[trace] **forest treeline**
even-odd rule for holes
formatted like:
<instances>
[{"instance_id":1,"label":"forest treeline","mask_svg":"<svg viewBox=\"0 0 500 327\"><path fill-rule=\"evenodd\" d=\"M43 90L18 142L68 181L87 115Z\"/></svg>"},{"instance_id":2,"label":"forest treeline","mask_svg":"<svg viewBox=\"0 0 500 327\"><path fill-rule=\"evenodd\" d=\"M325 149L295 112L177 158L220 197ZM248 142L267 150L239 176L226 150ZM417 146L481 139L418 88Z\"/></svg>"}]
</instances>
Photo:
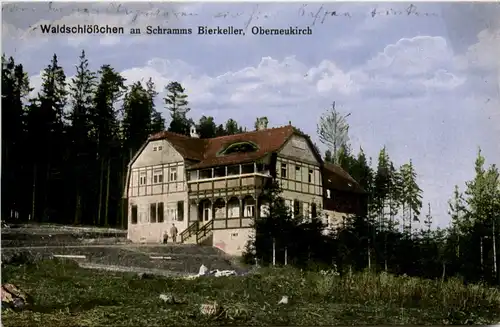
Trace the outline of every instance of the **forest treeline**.
<instances>
[{"instance_id":1,"label":"forest treeline","mask_svg":"<svg viewBox=\"0 0 500 327\"><path fill-rule=\"evenodd\" d=\"M78 65L70 74L75 76L70 81L55 55L43 71L41 88L35 97L29 97L33 90L23 66L11 58L2 57L2 217L9 217L17 213L19 219L46 222L126 227L122 197L128 163L150 134L165 130L165 119L154 104L159 92L150 78L144 85L137 81L127 87L124 79L111 65L104 65L96 72L90 70L88 60L82 50ZM170 114L168 131L189 135L190 126L195 123L187 115L190 110L188 98L181 84L175 81L167 84L164 105ZM203 116L197 124L198 134L203 138L240 133L245 130L230 118L225 124L216 125L213 117Z\"/></svg>"},{"instance_id":2,"label":"forest treeline","mask_svg":"<svg viewBox=\"0 0 500 327\"><path fill-rule=\"evenodd\" d=\"M150 134L166 129L173 132L189 135L190 126L196 125L199 136L203 138L241 133L247 130L232 119L222 124L211 117L203 116L196 124L189 116L190 109L188 95L180 82L173 81L166 86L162 108L155 107L159 93L151 78L146 83L125 80L111 65L103 65L96 71L91 70L83 50L74 71L64 72L55 54L42 73L42 86L34 97L27 73L12 57L2 56L2 219L18 215L18 219L66 224L126 227L126 208L122 200L127 164ZM368 215L346 219L340 227L324 235L322 221L292 218L280 199L278 186L269 188L268 195L271 199L270 218L256 221L257 237L249 246L247 256L271 263L273 242L276 250L276 263L284 263L285 251L288 263L302 265L312 262L331 265L333 261L340 270L365 268L433 278L459 276L467 281L483 280L492 283L499 282L498 229L500 210L500 181L498 168L494 165L485 167L485 159L479 149L475 164L475 177L460 188L456 186L449 202L450 227L433 229L432 207L422 203L422 192L417 182L417 172L411 161L398 165L392 161L384 146L375 161L366 157L362 149L355 153L349 147L347 116L340 116L334 106L322 116L318 125L318 138L328 148L323 159L341 165L368 193ZM256 124L267 124L267 117L256 119ZM168 120L161 115L162 109L169 113ZM448 192L449 186L443 186L443 192ZM70 81L65 73L74 76Z\"/></svg>"}]
</instances>

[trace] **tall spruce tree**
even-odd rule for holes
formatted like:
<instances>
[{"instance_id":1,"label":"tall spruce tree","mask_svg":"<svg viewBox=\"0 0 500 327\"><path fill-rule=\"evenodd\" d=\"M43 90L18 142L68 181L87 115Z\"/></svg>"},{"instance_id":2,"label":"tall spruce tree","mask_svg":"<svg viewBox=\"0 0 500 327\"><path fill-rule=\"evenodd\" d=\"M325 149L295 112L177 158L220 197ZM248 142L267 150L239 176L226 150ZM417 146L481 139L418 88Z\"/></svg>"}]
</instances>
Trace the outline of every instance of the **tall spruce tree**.
<instances>
[{"instance_id":1,"label":"tall spruce tree","mask_svg":"<svg viewBox=\"0 0 500 327\"><path fill-rule=\"evenodd\" d=\"M406 164L401 167L401 174L403 186L402 189L402 195L407 214L405 218L406 218L404 225L407 235L411 238L413 230L413 222L418 222L421 209L422 205L422 191L418 185L416 180L417 176L415 171L411 159L410 162Z\"/></svg>"},{"instance_id":2,"label":"tall spruce tree","mask_svg":"<svg viewBox=\"0 0 500 327\"><path fill-rule=\"evenodd\" d=\"M83 50L79 58L79 63L76 67L76 74L70 86L69 97L71 106L69 114L69 119L70 123L69 132L71 143L70 159L74 183L73 187L75 192L74 197L74 224L80 224L82 220L84 204L87 203L86 195L91 191L86 187L89 173L92 169L93 151L90 140L90 130L91 126L90 115L92 108L92 97L96 84L96 74L89 69L89 63Z\"/></svg>"},{"instance_id":3,"label":"tall spruce tree","mask_svg":"<svg viewBox=\"0 0 500 327\"><path fill-rule=\"evenodd\" d=\"M24 191L28 186L26 176L29 175L29 167L26 167L27 159L24 151L22 151L27 140L25 133L25 104L28 94L32 90L29 85L29 78L22 65L15 63L12 57L6 59L5 54L2 57L2 100L1 104L2 108L2 176L1 180L3 193L2 200L2 216L5 217L15 216L16 211L21 218L26 218L28 214L25 208L29 208L29 203L25 202L26 195Z\"/></svg>"},{"instance_id":4,"label":"tall spruce tree","mask_svg":"<svg viewBox=\"0 0 500 327\"><path fill-rule=\"evenodd\" d=\"M130 87L124 98L123 105L123 112L124 114L122 123L123 129L125 150L128 154L128 161L130 161L135 154L146 140L152 131L152 119L153 109L151 105L151 101L150 96L140 82L136 82L130 86Z\"/></svg>"},{"instance_id":5,"label":"tall spruce tree","mask_svg":"<svg viewBox=\"0 0 500 327\"><path fill-rule=\"evenodd\" d=\"M155 100L158 93L156 90L156 87L151 77L146 83L146 91L148 95L148 105L151 109L151 133L155 133L160 132L165 130L165 120L163 116L160 112L156 110Z\"/></svg>"},{"instance_id":6,"label":"tall spruce tree","mask_svg":"<svg viewBox=\"0 0 500 327\"><path fill-rule=\"evenodd\" d=\"M97 150L97 159L99 175L98 198L97 214L93 223L108 225L109 193L111 178L111 161L114 155L116 157L119 150L119 123L117 119L117 111L115 108L116 103L123 95L126 89L124 85L125 79L109 65L103 65L98 72L99 82L94 95L94 103L93 112L91 113L92 139L96 146Z\"/></svg>"},{"instance_id":7,"label":"tall spruce tree","mask_svg":"<svg viewBox=\"0 0 500 327\"><path fill-rule=\"evenodd\" d=\"M58 63L58 55L54 54L50 63L42 73L42 87L37 97L29 106L27 123L34 154L32 164L33 169L32 204L32 218L38 220L50 220L57 222L57 217L61 217L60 207L61 203L57 193L65 187L61 184L63 180L61 175L63 168L63 151L65 146L63 142L68 139L63 136L65 128L64 111L67 100L66 77L62 67Z\"/></svg>"},{"instance_id":8,"label":"tall spruce tree","mask_svg":"<svg viewBox=\"0 0 500 327\"><path fill-rule=\"evenodd\" d=\"M185 94L185 90L179 82L170 82L166 87L166 91L167 93L164 99L166 107L170 112L171 120L168 131L189 136L190 134L190 129L192 122L187 117L187 113L191 110L188 106L187 94Z\"/></svg>"}]
</instances>

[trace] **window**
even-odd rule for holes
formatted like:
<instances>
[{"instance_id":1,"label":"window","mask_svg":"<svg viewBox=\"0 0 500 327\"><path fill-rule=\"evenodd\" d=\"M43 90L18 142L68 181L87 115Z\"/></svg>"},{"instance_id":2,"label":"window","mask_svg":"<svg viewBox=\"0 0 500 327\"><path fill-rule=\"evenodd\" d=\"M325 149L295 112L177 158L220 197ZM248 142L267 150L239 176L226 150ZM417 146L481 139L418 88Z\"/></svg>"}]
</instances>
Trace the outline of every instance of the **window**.
<instances>
[{"instance_id":1,"label":"window","mask_svg":"<svg viewBox=\"0 0 500 327\"><path fill-rule=\"evenodd\" d=\"M159 202L157 205L157 222L159 223L163 223L164 221L164 206L163 202Z\"/></svg>"},{"instance_id":2,"label":"window","mask_svg":"<svg viewBox=\"0 0 500 327\"><path fill-rule=\"evenodd\" d=\"M170 181L177 181L177 169L176 167L172 167L171 169L170 167Z\"/></svg>"},{"instance_id":3,"label":"window","mask_svg":"<svg viewBox=\"0 0 500 327\"><path fill-rule=\"evenodd\" d=\"M317 216L317 207L316 203L312 203L311 206L311 216L312 218L316 218Z\"/></svg>"},{"instance_id":4,"label":"window","mask_svg":"<svg viewBox=\"0 0 500 327\"><path fill-rule=\"evenodd\" d=\"M300 213L300 202L298 200L294 200L293 205L293 211L294 217L298 217Z\"/></svg>"},{"instance_id":5,"label":"window","mask_svg":"<svg viewBox=\"0 0 500 327\"><path fill-rule=\"evenodd\" d=\"M156 147L157 146L153 147L153 151L157 151L159 149Z\"/></svg>"},{"instance_id":6,"label":"window","mask_svg":"<svg viewBox=\"0 0 500 327\"><path fill-rule=\"evenodd\" d=\"M287 178L287 165L283 163L281 165L281 177L283 178Z\"/></svg>"},{"instance_id":7,"label":"window","mask_svg":"<svg viewBox=\"0 0 500 327\"><path fill-rule=\"evenodd\" d=\"M150 206L150 223L156 223L157 213L157 207L156 203L151 203Z\"/></svg>"},{"instance_id":8,"label":"window","mask_svg":"<svg viewBox=\"0 0 500 327\"><path fill-rule=\"evenodd\" d=\"M163 170L161 169L155 169L153 173L153 182L154 184L163 183Z\"/></svg>"},{"instance_id":9,"label":"window","mask_svg":"<svg viewBox=\"0 0 500 327\"><path fill-rule=\"evenodd\" d=\"M331 197L331 193L330 189L327 189L326 191L326 195L329 200Z\"/></svg>"},{"instance_id":10,"label":"window","mask_svg":"<svg viewBox=\"0 0 500 327\"><path fill-rule=\"evenodd\" d=\"M307 203L303 203L303 208L302 213L303 217L306 217L311 218L311 213L309 209L309 204Z\"/></svg>"},{"instance_id":11,"label":"window","mask_svg":"<svg viewBox=\"0 0 500 327\"><path fill-rule=\"evenodd\" d=\"M312 183L313 181L313 170L311 169L309 169L308 174L308 183Z\"/></svg>"},{"instance_id":12,"label":"window","mask_svg":"<svg viewBox=\"0 0 500 327\"><path fill-rule=\"evenodd\" d=\"M173 221L177 220L177 208L172 206L169 206L168 211L167 210L168 214L169 220Z\"/></svg>"},{"instance_id":13,"label":"window","mask_svg":"<svg viewBox=\"0 0 500 327\"><path fill-rule=\"evenodd\" d=\"M207 221L211 219L210 214L211 216L211 210L210 206L211 204L207 202L206 201L203 205L203 214L202 219L205 221Z\"/></svg>"},{"instance_id":14,"label":"window","mask_svg":"<svg viewBox=\"0 0 500 327\"><path fill-rule=\"evenodd\" d=\"M162 146L158 146L158 151L161 151L162 150Z\"/></svg>"},{"instance_id":15,"label":"window","mask_svg":"<svg viewBox=\"0 0 500 327\"><path fill-rule=\"evenodd\" d=\"M245 205L245 217L254 217L255 211L255 206L253 205Z\"/></svg>"},{"instance_id":16,"label":"window","mask_svg":"<svg viewBox=\"0 0 500 327\"><path fill-rule=\"evenodd\" d=\"M146 176L147 176L146 172L140 172L139 179L139 185L145 185L146 183Z\"/></svg>"},{"instance_id":17,"label":"window","mask_svg":"<svg viewBox=\"0 0 500 327\"><path fill-rule=\"evenodd\" d=\"M266 202L265 204L261 204L260 209L260 217L267 217L269 214L269 209L270 209L268 204Z\"/></svg>"},{"instance_id":18,"label":"window","mask_svg":"<svg viewBox=\"0 0 500 327\"><path fill-rule=\"evenodd\" d=\"M131 208L131 223L133 224L137 224L138 218L138 209L137 205L132 205Z\"/></svg>"},{"instance_id":19,"label":"window","mask_svg":"<svg viewBox=\"0 0 500 327\"><path fill-rule=\"evenodd\" d=\"M297 180L301 180L301 166L296 165L295 170L295 179Z\"/></svg>"},{"instance_id":20,"label":"window","mask_svg":"<svg viewBox=\"0 0 500 327\"><path fill-rule=\"evenodd\" d=\"M177 220L179 221L183 221L184 219L184 201L178 201L177 204Z\"/></svg>"},{"instance_id":21,"label":"window","mask_svg":"<svg viewBox=\"0 0 500 327\"><path fill-rule=\"evenodd\" d=\"M286 200L286 205L289 210L291 215L292 215L292 219L294 217L293 212L293 200Z\"/></svg>"}]
</instances>

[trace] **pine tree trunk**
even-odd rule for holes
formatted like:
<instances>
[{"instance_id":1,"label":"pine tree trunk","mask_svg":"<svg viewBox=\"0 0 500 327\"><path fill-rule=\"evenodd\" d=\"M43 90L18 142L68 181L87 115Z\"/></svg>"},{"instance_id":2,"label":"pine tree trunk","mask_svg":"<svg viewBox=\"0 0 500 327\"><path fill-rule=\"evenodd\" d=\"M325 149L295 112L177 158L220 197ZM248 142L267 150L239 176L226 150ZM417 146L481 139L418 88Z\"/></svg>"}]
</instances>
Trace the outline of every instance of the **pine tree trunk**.
<instances>
[{"instance_id":1,"label":"pine tree trunk","mask_svg":"<svg viewBox=\"0 0 500 327\"><path fill-rule=\"evenodd\" d=\"M75 215L73 224L76 225L80 224L81 222L81 213L82 209L81 200L80 188L79 186L75 186L77 187L76 194L75 211Z\"/></svg>"},{"instance_id":2,"label":"pine tree trunk","mask_svg":"<svg viewBox=\"0 0 500 327\"><path fill-rule=\"evenodd\" d=\"M35 163L33 167L33 177L32 196L32 202L31 219L35 220L36 208L36 200L37 182L36 184L37 176L37 164Z\"/></svg>"},{"instance_id":3,"label":"pine tree trunk","mask_svg":"<svg viewBox=\"0 0 500 327\"><path fill-rule=\"evenodd\" d=\"M109 201L110 181L110 158L109 156L107 160L107 164L106 191L106 195L105 206L104 210L105 210L104 220L104 224L107 228L109 222L108 218L109 208Z\"/></svg>"},{"instance_id":4,"label":"pine tree trunk","mask_svg":"<svg viewBox=\"0 0 500 327\"><path fill-rule=\"evenodd\" d=\"M104 160L101 156L100 174L99 185L99 195L98 206L97 221L98 222L94 221L94 225L99 225L101 222L102 205L103 193L104 173Z\"/></svg>"},{"instance_id":5,"label":"pine tree trunk","mask_svg":"<svg viewBox=\"0 0 500 327\"><path fill-rule=\"evenodd\" d=\"M446 264L444 261L442 264L442 282L444 282L446 273Z\"/></svg>"},{"instance_id":6,"label":"pine tree trunk","mask_svg":"<svg viewBox=\"0 0 500 327\"><path fill-rule=\"evenodd\" d=\"M48 217L49 207L50 207L49 201L50 187L50 174L51 166L50 161L49 161L46 168L46 178L44 188L43 209L43 213L42 218L44 221L48 218L49 218L50 221L50 217Z\"/></svg>"},{"instance_id":7,"label":"pine tree trunk","mask_svg":"<svg viewBox=\"0 0 500 327\"><path fill-rule=\"evenodd\" d=\"M497 258L496 245L496 226L495 221L496 217L494 216L493 215L492 233L492 237L493 257L493 263L494 275L497 280L498 278L500 283L500 277L498 274Z\"/></svg>"}]
</instances>

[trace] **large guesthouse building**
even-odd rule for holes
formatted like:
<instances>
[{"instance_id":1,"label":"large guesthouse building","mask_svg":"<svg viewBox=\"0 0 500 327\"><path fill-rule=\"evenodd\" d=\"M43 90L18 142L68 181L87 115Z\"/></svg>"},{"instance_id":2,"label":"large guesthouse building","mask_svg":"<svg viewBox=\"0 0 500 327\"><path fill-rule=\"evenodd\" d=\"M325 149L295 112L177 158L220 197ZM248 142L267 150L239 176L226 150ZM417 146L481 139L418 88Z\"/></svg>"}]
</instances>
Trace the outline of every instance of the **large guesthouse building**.
<instances>
[{"instance_id":1,"label":"large guesthouse building","mask_svg":"<svg viewBox=\"0 0 500 327\"><path fill-rule=\"evenodd\" d=\"M269 180L274 178L279 181L283 191L282 196L291 209L292 214L301 214L311 217L321 213L327 226L334 227L345 215L361 213L366 205L363 189L341 168L330 164L324 164L321 157L308 137L289 125L282 127L258 130L234 135L203 139L198 138L193 126L190 137L168 132L161 132L151 136L129 163L125 194L128 210L128 237L131 241L151 243L162 241L163 235L174 223L179 232L178 242L212 245L232 255L240 255L252 233L251 222L254 217L265 217L267 204L261 195Z\"/></svg>"}]
</instances>

